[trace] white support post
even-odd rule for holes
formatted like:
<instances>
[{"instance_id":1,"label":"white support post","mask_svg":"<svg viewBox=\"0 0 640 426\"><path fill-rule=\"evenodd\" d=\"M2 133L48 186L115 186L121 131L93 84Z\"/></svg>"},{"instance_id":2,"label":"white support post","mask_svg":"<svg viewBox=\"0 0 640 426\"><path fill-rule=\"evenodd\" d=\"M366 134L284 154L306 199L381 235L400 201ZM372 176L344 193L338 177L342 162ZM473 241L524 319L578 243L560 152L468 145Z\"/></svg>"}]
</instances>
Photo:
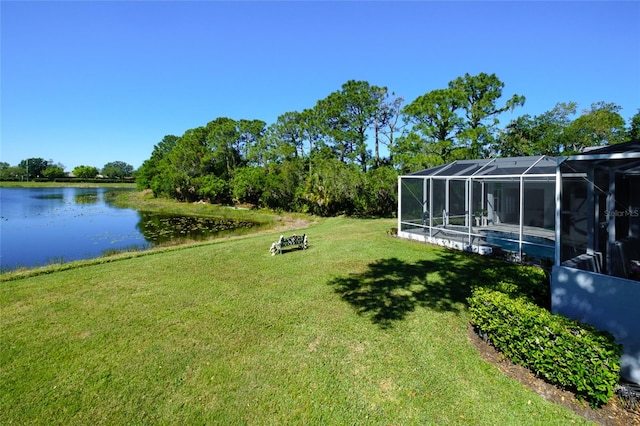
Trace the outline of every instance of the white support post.
<instances>
[{"instance_id":1,"label":"white support post","mask_svg":"<svg viewBox=\"0 0 640 426\"><path fill-rule=\"evenodd\" d=\"M555 196L555 235L554 266L560 266L561 262L561 237L562 201L561 203L562 195L562 174L560 169L560 165L564 159L560 158L557 161L556 169Z\"/></svg>"},{"instance_id":2,"label":"white support post","mask_svg":"<svg viewBox=\"0 0 640 426\"><path fill-rule=\"evenodd\" d=\"M606 209L609 213L609 217L607 218L608 226L608 230L607 265L608 273L612 275L614 271L612 265L613 256L616 256L612 252L615 247L616 239L616 218L615 213L616 209L615 198L615 174L616 170L612 168L609 171L609 192L606 198Z\"/></svg>"},{"instance_id":3,"label":"white support post","mask_svg":"<svg viewBox=\"0 0 640 426\"><path fill-rule=\"evenodd\" d=\"M519 258L522 262L522 253L524 226L523 221L524 223L524 176L520 176L520 183L519 206Z\"/></svg>"},{"instance_id":4,"label":"white support post","mask_svg":"<svg viewBox=\"0 0 640 426\"><path fill-rule=\"evenodd\" d=\"M427 178L423 179L423 186L422 207L422 225L425 226L426 224L424 218L425 220L425 215L427 210L428 196L428 183Z\"/></svg>"},{"instance_id":5,"label":"white support post","mask_svg":"<svg viewBox=\"0 0 640 426\"><path fill-rule=\"evenodd\" d=\"M429 179L429 233L430 239L433 235L433 231L432 233L433 227L433 179L431 176Z\"/></svg>"},{"instance_id":6,"label":"white support post","mask_svg":"<svg viewBox=\"0 0 640 426\"><path fill-rule=\"evenodd\" d=\"M467 189L468 187L467 196L467 209L468 213L467 217L468 233L468 245L471 246L472 244L472 237L473 213L472 209L473 203L473 181L469 178L467 181Z\"/></svg>"},{"instance_id":7,"label":"white support post","mask_svg":"<svg viewBox=\"0 0 640 426\"><path fill-rule=\"evenodd\" d=\"M450 205L449 207L450 199L450 193L449 195L450 187L450 183L449 179L445 179L445 209L443 212L443 225L445 226L449 225L449 221L448 218L450 210Z\"/></svg>"},{"instance_id":8,"label":"white support post","mask_svg":"<svg viewBox=\"0 0 640 426\"><path fill-rule=\"evenodd\" d=\"M587 246L587 253L592 254L596 249L597 245L596 240L598 237L598 232L591 232L597 229L596 224L597 223L598 212L596 208L596 200L594 194L594 188L595 176L594 169L590 168L587 173L587 179L591 184L587 186L587 239L588 237Z\"/></svg>"},{"instance_id":9,"label":"white support post","mask_svg":"<svg viewBox=\"0 0 640 426\"><path fill-rule=\"evenodd\" d=\"M398 210L397 227L398 233L402 230L401 226L402 216L402 181L401 176L398 176Z\"/></svg>"},{"instance_id":10,"label":"white support post","mask_svg":"<svg viewBox=\"0 0 640 426\"><path fill-rule=\"evenodd\" d=\"M471 223L471 219L469 214L470 212L470 206L469 208L470 200L469 178L468 177L465 181L465 225L469 227Z\"/></svg>"},{"instance_id":11,"label":"white support post","mask_svg":"<svg viewBox=\"0 0 640 426\"><path fill-rule=\"evenodd\" d=\"M481 225L484 226L488 226L489 219L488 214L488 206L487 208L488 201L486 198L486 192L485 190L486 184L484 180L482 180L481 183L481 205L480 203L481 211ZM485 211L487 212L485 217Z\"/></svg>"}]
</instances>

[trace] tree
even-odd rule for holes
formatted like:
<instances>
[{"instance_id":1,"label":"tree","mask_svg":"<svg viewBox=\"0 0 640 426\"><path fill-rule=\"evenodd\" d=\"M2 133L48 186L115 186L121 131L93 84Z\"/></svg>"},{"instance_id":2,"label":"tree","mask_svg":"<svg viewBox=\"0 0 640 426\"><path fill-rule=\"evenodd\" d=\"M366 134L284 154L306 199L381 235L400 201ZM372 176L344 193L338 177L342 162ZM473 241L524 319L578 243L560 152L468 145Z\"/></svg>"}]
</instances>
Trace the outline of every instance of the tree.
<instances>
[{"instance_id":1,"label":"tree","mask_svg":"<svg viewBox=\"0 0 640 426\"><path fill-rule=\"evenodd\" d=\"M182 201L196 201L201 199L199 192L202 184L213 184L213 182L203 182L202 177L210 174L214 175L214 165L212 153L207 144L207 129L203 126L188 130L179 138L171 151L166 154L166 160L160 169L162 173L162 179L152 180L152 191L164 194Z\"/></svg>"},{"instance_id":2,"label":"tree","mask_svg":"<svg viewBox=\"0 0 640 426\"><path fill-rule=\"evenodd\" d=\"M260 199L260 204L267 207L278 210L297 211L305 212L310 210L305 197L305 180L309 175L306 171L306 164L310 161L298 157L283 161L282 163L269 163L265 169L265 187Z\"/></svg>"},{"instance_id":3,"label":"tree","mask_svg":"<svg viewBox=\"0 0 640 426\"><path fill-rule=\"evenodd\" d=\"M585 147L610 145L620 143L626 141L627 135L624 118L619 114L621 107L612 103L598 102L592 104L590 110L584 111L582 115L576 119L569 125L565 131L565 154L578 153L583 151Z\"/></svg>"},{"instance_id":4,"label":"tree","mask_svg":"<svg viewBox=\"0 0 640 426\"><path fill-rule=\"evenodd\" d=\"M18 166L10 166L10 164L5 162L0 162L0 180L18 180L27 173L24 169Z\"/></svg>"},{"instance_id":5,"label":"tree","mask_svg":"<svg viewBox=\"0 0 640 426\"><path fill-rule=\"evenodd\" d=\"M249 162L250 158L249 152L255 152L258 145L258 142L262 137L264 135L266 123L261 120L252 120L242 119L237 122L238 136L236 143L236 149L240 156L243 162Z\"/></svg>"},{"instance_id":6,"label":"tree","mask_svg":"<svg viewBox=\"0 0 640 426\"><path fill-rule=\"evenodd\" d=\"M315 162L313 171L307 180L304 194L310 213L325 216L332 216L342 214L349 215L355 213L357 200L363 187L363 173L356 164L347 164L336 158L319 159Z\"/></svg>"},{"instance_id":7,"label":"tree","mask_svg":"<svg viewBox=\"0 0 640 426\"><path fill-rule=\"evenodd\" d=\"M334 92L324 99L318 102L316 109L323 130L323 134L327 136L340 161L360 164L362 170L366 171L368 161L371 156L367 149L367 131L374 122L376 117L379 116L378 109L380 105L380 93L384 88L372 86L366 81L349 80L343 85L340 91Z\"/></svg>"},{"instance_id":8,"label":"tree","mask_svg":"<svg viewBox=\"0 0 640 426\"><path fill-rule=\"evenodd\" d=\"M468 158L481 158L485 156L486 148L492 143L496 128L499 123L498 117L502 112L512 111L518 106L524 105L525 97L515 94L502 106L498 106L498 101L501 97L504 83L494 74L481 73L473 77L467 73L464 77L457 78L449 83L449 88L460 92L463 100L461 106L465 119L462 129L457 136L458 140L469 149Z\"/></svg>"},{"instance_id":9,"label":"tree","mask_svg":"<svg viewBox=\"0 0 640 426\"><path fill-rule=\"evenodd\" d=\"M151 156L151 159L158 160L165 158L167 154L171 152L176 145L178 141L178 137L174 135L165 135L162 140L155 145L154 146Z\"/></svg>"},{"instance_id":10,"label":"tree","mask_svg":"<svg viewBox=\"0 0 640 426\"><path fill-rule=\"evenodd\" d=\"M247 166L237 169L235 174L231 182L231 188L233 199L240 203L247 203L255 205L259 204L261 196L265 189L266 177L264 169L260 167Z\"/></svg>"},{"instance_id":11,"label":"tree","mask_svg":"<svg viewBox=\"0 0 640 426\"><path fill-rule=\"evenodd\" d=\"M404 102L404 98L397 96L392 91L391 95L386 88L381 88L378 95L379 105L374 123L374 130L375 150L374 157L376 166L380 164L379 144L383 144L387 146L389 153L389 163L393 165L393 154L395 147L395 141L396 133L401 130L400 119L402 115L402 109L401 107Z\"/></svg>"},{"instance_id":12,"label":"tree","mask_svg":"<svg viewBox=\"0 0 640 426\"><path fill-rule=\"evenodd\" d=\"M411 132L413 136L404 139L401 143L403 150L409 150L409 152L435 158L437 163L448 161L453 150L457 148L456 137L463 127L464 121L457 113L464 103L464 94L461 90L452 88L431 91L419 97L403 109L404 119L412 125ZM432 159L427 163L433 163Z\"/></svg>"},{"instance_id":13,"label":"tree","mask_svg":"<svg viewBox=\"0 0 640 426\"><path fill-rule=\"evenodd\" d=\"M396 152L393 157L394 161L394 166L401 170L402 173L409 173L443 164L445 163L445 158L434 152L440 150L451 150L448 148L432 149L426 144L425 139L421 138L419 134L414 132L409 132L408 134L400 137L397 141L397 147Z\"/></svg>"},{"instance_id":14,"label":"tree","mask_svg":"<svg viewBox=\"0 0 640 426\"><path fill-rule=\"evenodd\" d=\"M45 178L52 179L65 176L64 168L59 165L48 165L42 172L42 174Z\"/></svg>"},{"instance_id":15,"label":"tree","mask_svg":"<svg viewBox=\"0 0 640 426\"><path fill-rule=\"evenodd\" d=\"M155 147L151 158L144 163L138 175L140 187L150 187L155 196L165 195L183 201L193 201L205 199L210 201L225 202L230 200L230 183L237 168L245 166L250 153L256 152L263 137L265 122L258 120L243 120L237 121L224 117L220 117L202 126L187 130L181 137L167 136Z\"/></svg>"},{"instance_id":16,"label":"tree","mask_svg":"<svg viewBox=\"0 0 640 426\"><path fill-rule=\"evenodd\" d=\"M368 216L387 217L391 217L396 214L398 203L397 188L398 171L388 165L369 169L366 173L365 180L365 185L363 191L363 196L364 204L363 215Z\"/></svg>"},{"instance_id":17,"label":"tree","mask_svg":"<svg viewBox=\"0 0 640 426\"><path fill-rule=\"evenodd\" d=\"M113 161L115 162L110 162L104 165L102 169L102 174L110 178L115 178L120 179L131 176L134 170L133 166L130 165L125 162L121 161Z\"/></svg>"},{"instance_id":18,"label":"tree","mask_svg":"<svg viewBox=\"0 0 640 426\"><path fill-rule=\"evenodd\" d=\"M74 168L72 172L74 176L81 178L95 178L98 174L99 173L97 168L92 166L81 165Z\"/></svg>"},{"instance_id":19,"label":"tree","mask_svg":"<svg viewBox=\"0 0 640 426\"><path fill-rule=\"evenodd\" d=\"M560 155L564 150L564 146L566 143L567 134L566 130L570 125L577 110L577 103L573 102L560 102L555 105L553 109L535 117L535 132L530 142L535 148L531 155Z\"/></svg>"},{"instance_id":20,"label":"tree","mask_svg":"<svg viewBox=\"0 0 640 426\"><path fill-rule=\"evenodd\" d=\"M226 117L219 117L207 124L206 129L206 137L205 142L207 149L211 154L212 163L215 174L226 180L232 179L234 169L242 164L240 140L240 132L236 121Z\"/></svg>"},{"instance_id":21,"label":"tree","mask_svg":"<svg viewBox=\"0 0 640 426\"><path fill-rule=\"evenodd\" d=\"M577 105L574 101L566 103L557 103L553 109L537 116L524 115L513 120L501 131L492 148L492 152L496 155L507 157L512 156L545 155L558 155L563 152L566 141L566 130L572 121L571 117L576 113Z\"/></svg>"},{"instance_id":22,"label":"tree","mask_svg":"<svg viewBox=\"0 0 640 426\"><path fill-rule=\"evenodd\" d=\"M578 105L574 102L559 103L551 110L532 118L528 115L520 117L513 121L501 132L498 140L494 146L494 151L503 156L532 155L568 155L581 152L587 147L609 145L623 142L629 139L629 134L625 127L625 122L618 112L621 108L617 105L600 102L592 104L590 110L585 110L579 117L572 119L576 112Z\"/></svg>"},{"instance_id":23,"label":"tree","mask_svg":"<svg viewBox=\"0 0 640 426\"><path fill-rule=\"evenodd\" d=\"M637 113L631 118L628 131L627 138L629 140L640 140L640 108Z\"/></svg>"},{"instance_id":24,"label":"tree","mask_svg":"<svg viewBox=\"0 0 640 426\"><path fill-rule=\"evenodd\" d=\"M18 166L19 167L25 170L25 173L29 179L42 176L42 172L45 170L48 165L48 162L41 158L29 158L20 162Z\"/></svg>"},{"instance_id":25,"label":"tree","mask_svg":"<svg viewBox=\"0 0 640 426\"><path fill-rule=\"evenodd\" d=\"M223 201L227 201L229 188L228 182L219 177L212 174L195 177L192 181L192 188L197 188L196 193L199 199L204 199L210 202Z\"/></svg>"},{"instance_id":26,"label":"tree","mask_svg":"<svg viewBox=\"0 0 640 426\"><path fill-rule=\"evenodd\" d=\"M534 137L534 120L529 114L519 117L511 121L503 130L499 131L499 135L490 151L496 156L512 157L533 155L534 147L531 142Z\"/></svg>"},{"instance_id":27,"label":"tree","mask_svg":"<svg viewBox=\"0 0 640 426\"><path fill-rule=\"evenodd\" d=\"M299 118L301 123L302 137L309 145L308 153L310 158L321 149L322 143L322 132L319 115L316 108L309 108L302 111Z\"/></svg>"},{"instance_id":28,"label":"tree","mask_svg":"<svg viewBox=\"0 0 640 426\"><path fill-rule=\"evenodd\" d=\"M274 161L278 162L290 159L304 156L304 125L302 114L296 111L281 114L274 124L270 125L266 130L264 137L261 138L258 145L254 146L255 152L251 153L250 160L257 164L266 165L267 161Z\"/></svg>"},{"instance_id":29,"label":"tree","mask_svg":"<svg viewBox=\"0 0 640 426\"><path fill-rule=\"evenodd\" d=\"M328 146L341 162L346 162L349 154L353 148L353 144L348 133L348 126L343 114L345 108L343 99L340 92L334 92L326 98L319 101L314 108L315 116L317 117L324 143Z\"/></svg>"},{"instance_id":30,"label":"tree","mask_svg":"<svg viewBox=\"0 0 640 426\"><path fill-rule=\"evenodd\" d=\"M145 189L152 188L154 179L159 175L163 167L163 162L168 154L173 150L176 145L179 138L173 135L167 135L157 144L154 147L150 158L144 161L143 163L136 173L136 183L139 189ZM157 195L155 190L153 195Z\"/></svg>"}]
</instances>

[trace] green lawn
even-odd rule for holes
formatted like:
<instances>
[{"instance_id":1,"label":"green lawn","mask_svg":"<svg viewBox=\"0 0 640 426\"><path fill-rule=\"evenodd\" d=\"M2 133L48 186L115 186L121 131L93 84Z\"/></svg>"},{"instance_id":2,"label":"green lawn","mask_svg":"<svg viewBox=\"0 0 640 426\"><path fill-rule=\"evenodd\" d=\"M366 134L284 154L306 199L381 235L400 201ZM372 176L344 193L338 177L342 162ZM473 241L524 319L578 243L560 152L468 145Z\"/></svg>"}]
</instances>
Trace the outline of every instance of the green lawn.
<instances>
[{"instance_id":1,"label":"green lawn","mask_svg":"<svg viewBox=\"0 0 640 426\"><path fill-rule=\"evenodd\" d=\"M362 220L333 218L296 232L309 234L310 248L306 251L291 250L272 258L267 249L280 233L265 233L129 257L107 263L82 263L80 267L0 283L0 424L264 424L365 425L488 424L586 424L584 420L563 407L552 405L482 360L467 337L468 314L464 303L472 285L491 275L487 271L503 268L505 274L517 273L516 266L503 266L488 259L388 237L385 231L394 225L393 220Z\"/></svg>"}]
</instances>

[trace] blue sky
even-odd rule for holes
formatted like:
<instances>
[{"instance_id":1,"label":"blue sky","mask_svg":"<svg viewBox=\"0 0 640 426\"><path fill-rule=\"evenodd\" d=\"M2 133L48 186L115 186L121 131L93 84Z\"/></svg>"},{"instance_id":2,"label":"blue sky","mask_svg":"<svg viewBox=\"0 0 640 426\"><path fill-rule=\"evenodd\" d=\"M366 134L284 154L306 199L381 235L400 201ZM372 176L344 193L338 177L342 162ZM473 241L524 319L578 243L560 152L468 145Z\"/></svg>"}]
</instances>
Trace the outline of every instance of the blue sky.
<instances>
[{"instance_id":1,"label":"blue sky","mask_svg":"<svg viewBox=\"0 0 640 426\"><path fill-rule=\"evenodd\" d=\"M446 87L449 81L465 74L494 73L505 83L504 100L516 93L527 97L525 106L501 118L501 126L518 115L543 113L559 102L576 101L581 109L588 109L593 102L604 101L622 106L621 115L627 120L640 109L640 2L324 2L320 1L258 2L163 2L141 1L87 2L18 2L0 1L1 25L1 102L0 161L15 165L25 158L40 157L64 164L68 172L78 165L101 167L110 161L124 161L137 168L149 157L155 144L168 134L178 135L219 117L260 119L271 125L282 113L307 109L351 79L387 87L408 102L432 90Z\"/></svg>"}]
</instances>

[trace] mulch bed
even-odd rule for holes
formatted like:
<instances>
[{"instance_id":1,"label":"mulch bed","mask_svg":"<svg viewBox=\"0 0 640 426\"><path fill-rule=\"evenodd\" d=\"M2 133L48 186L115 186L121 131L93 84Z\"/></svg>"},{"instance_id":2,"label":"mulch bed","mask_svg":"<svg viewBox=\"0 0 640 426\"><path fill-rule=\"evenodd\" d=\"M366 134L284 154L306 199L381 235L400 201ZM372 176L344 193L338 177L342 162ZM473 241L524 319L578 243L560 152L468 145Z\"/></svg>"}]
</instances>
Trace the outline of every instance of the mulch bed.
<instances>
[{"instance_id":1,"label":"mulch bed","mask_svg":"<svg viewBox=\"0 0 640 426\"><path fill-rule=\"evenodd\" d=\"M601 425L612 426L640 426L640 414L626 409L623 403L616 396L606 405L598 409L593 409L586 403L577 399L573 393L563 390L536 377L531 371L524 367L515 364L505 357L489 343L482 340L470 325L468 329L468 335L470 340L478 350L484 360L494 365L507 376L517 380L545 399L568 408L584 418Z\"/></svg>"}]
</instances>

